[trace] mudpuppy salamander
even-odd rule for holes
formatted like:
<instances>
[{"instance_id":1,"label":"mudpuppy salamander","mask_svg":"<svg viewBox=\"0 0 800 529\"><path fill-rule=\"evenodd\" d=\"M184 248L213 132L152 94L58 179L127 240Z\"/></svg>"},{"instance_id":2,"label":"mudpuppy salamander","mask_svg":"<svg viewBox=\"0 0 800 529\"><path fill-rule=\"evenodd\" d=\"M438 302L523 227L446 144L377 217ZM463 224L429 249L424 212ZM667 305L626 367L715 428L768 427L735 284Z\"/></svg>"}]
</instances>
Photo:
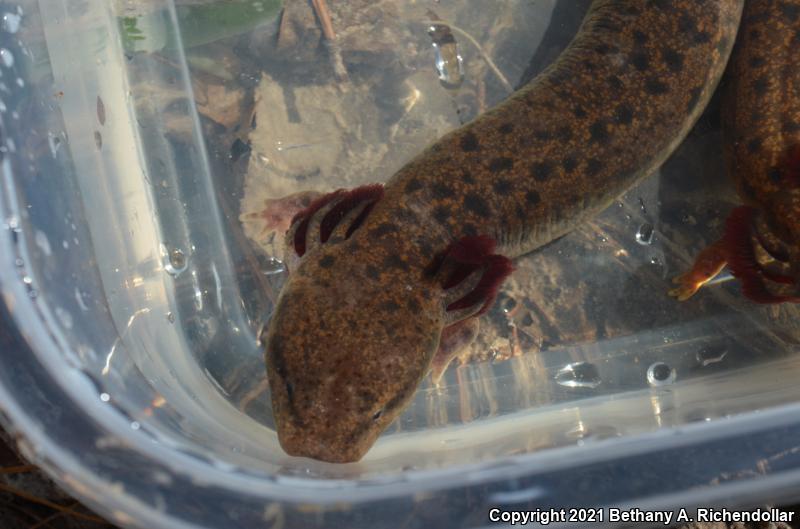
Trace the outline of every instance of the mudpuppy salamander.
<instances>
[{"instance_id":1,"label":"mudpuppy salamander","mask_svg":"<svg viewBox=\"0 0 800 529\"><path fill-rule=\"evenodd\" d=\"M728 265L733 275L740 280L743 294L751 300L762 303L800 302L800 0L748 0L744 9L741 27L726 76L726 87L722 103L725 155L729 173L735 182L744 205L734 209L728 218L723 237L699 254L693 268L675 280L680 285L671 293L680 299L686 299Z\"/></svg>"},{"instance_id":2,"label":"mudpuppy salamander","mask_svg":"<svg viewBox=\"0 0 800 529\"><path fill-rule=\"evenodd\" d=\"M315 201L294 219L285 237L297 258L263 335L274 414L280 443L287 453L333 462L358 461L406 405L433 362L443 336L488 308L503 278L511 272L510 258L535 250L609 206L621 194L660 165L679 144L706 105L724 69L736 36L743 0L595 0L576 38L551 66L501 104L469 124L443 137L404 167L385 184L334 192Z\"/></svg>"}]
</instances>

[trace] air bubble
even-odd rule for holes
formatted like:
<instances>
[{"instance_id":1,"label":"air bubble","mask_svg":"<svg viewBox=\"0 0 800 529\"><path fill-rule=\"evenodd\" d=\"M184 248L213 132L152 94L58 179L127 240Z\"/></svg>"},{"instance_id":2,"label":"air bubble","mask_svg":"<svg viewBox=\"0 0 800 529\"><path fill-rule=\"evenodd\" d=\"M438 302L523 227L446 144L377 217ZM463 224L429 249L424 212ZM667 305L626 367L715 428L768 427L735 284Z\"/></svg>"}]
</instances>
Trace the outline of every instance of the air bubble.
<instances>
[{"instance_id":1,"label":"air bubble","mask_svg":"<svg viewBox=\"0 0 800 529\"><path fill-rule=\"evenodd\" d=\"M62 142L60 138L52 132L48 132L48 146L49 144L51 154L55 158L60 147Z\"/></svg>"},{"instance_id":2,"label":"air bubble","mask_svg":"<svg viewBox=\"0 0 800 529\"><path fill-rule=\"evenodd\" d=\"M167 319L169 322L170 323L174 323L175 321L175 317L173 313L172 312L168 312L167 315Z\"/></svg>"},{"instance_id":3,"label":"air bubble","mask_svg":"<svg viewBox=\"0 0 800 529\"><path fill-rule=\"evenodd\" d=\"M12 34L16 34L19 29L21 21L21 16L17 14L11 13L5 13L2 18L2 28L6 31Z\"/></svg>"},{"instance_id":4,"label":"air bubble","mask_svg":"<svg viewBox=\"0 0 800 529\"><path fill-rule=\"evenodd\" d=\"M286 267L283 261L279 259L274 257L267 258L267 262L263 269L263 275L275 275L280 274L286 271Z\"/></svg>"},{"instance_id":5,"label":"air bubble","mask_svg":"<svg viewBox=\"0 0 800 529\"><path fill-rule=\"evenodd\" d=\"M718 347L706 346L697 351L696 355L696 359L699 364L704 367L716 363L721 362L728 353L727 349L723 347Z\"/></svg>"},{"instance_id":6,"label":"air bubble","mask_svg":"<svg viewBox=\"0 0 800 529\"><path fill-rule=\"evenodd\" d=\"M139 430L141 426L139 422L138 421L134 421L130 423L130 425L131 429L135 430Z\"/></svg>"},{"instance_id":7,"label":"air bubble","mask_svg":"<svg viewBox=\"0 0 800 529\"><path fill-rule=\"evenodd\" d=\"M656 362L649 366L647 372L647 381L652 386L661 386L671 384L675 381L676 377L675 369L673 369L667 364L663 362Z\"/></svg>"},{"instance_id":8,"label":"air bubble","mask_svg":"<svg viewBox=\"0 0 800 529\"><path fill-rule=\"evenodd\" d=\"M108 393L102 392L99 397L102 402L109 402L110 400L110 396Z\"/></svg>"},{"instance_id":9,"label":"air bubble","mask_svg":"<svg viewBox=\"0 0 800 529\"><path fill-rule=\"evenodd\" d=\"M635 236L636 242L642 245L651 245L653 238L654 229L652 225L648 223L643 223L638 229Z\"/></svg>"},{"instance_id":10,"label":"air bubble","mask_svg":"<svg viewBox=\"0 0 800 529\"><path fill-rule=\"evenodd\" d=\"M73 325L73 318L70 312L65 309L61 307L55 307L55 313L57 317L60 321L64 328L68 329L72 329Z\"/></svg>"},{"instance_id":11,"label":"air bubble","mask_svg":"<svg viewBox=\"0 0 800 529\"><path fill-rule=\"evenodd\" d=\"M10 216L6 221L6 225L7 229L8 229L15 232L19 232L20 230L18 217L14 216Z\"/></svg>"},{"instance_id":12,"label":"air bubble","mask_svg":"<svg viewBox=\"0 0 800 529\"><path fill-rule=\"evenodd\" d=\"M8 49L4 48L0 48L0 62L5 66L9 68L14 65L14 57L12 53Z\"/></svg>"},{"instance_id":13,"label":"air bubble","mask_svg":"<svg viewBox=\"0 0 800 529\"><path fill-rule=\"evenodd\" d=\"M559 385L572 388L578 387L587 388L597 388L601 383L601 379L597 367L593 364L586 362L576 362L565 365L557 372L554 378Z\"/></svg>"},{"instance_id":14,"label":"air bubble","mask_svg":"<svg viewBox=\"0 0 800 529\"><path fill-rule=\"evenodd\" d=\"M49 240L44 232L40 230L36 230L34 239L36 244L43 253L48 257L52 255L52 250L50 245Z\"/></svg>"},{"instance_id":15,"label":"air bubble","mask_svg":"<svg viewBox=\"0 0 800 529\"><path fill-rule=\"evenodd\" d=\"M188 260L185 253L181 250L176 248L169 251L168 256L168 261L164 269L171 275L176 276L187 269L188 265Z\"/></svg>"}]
</instances>

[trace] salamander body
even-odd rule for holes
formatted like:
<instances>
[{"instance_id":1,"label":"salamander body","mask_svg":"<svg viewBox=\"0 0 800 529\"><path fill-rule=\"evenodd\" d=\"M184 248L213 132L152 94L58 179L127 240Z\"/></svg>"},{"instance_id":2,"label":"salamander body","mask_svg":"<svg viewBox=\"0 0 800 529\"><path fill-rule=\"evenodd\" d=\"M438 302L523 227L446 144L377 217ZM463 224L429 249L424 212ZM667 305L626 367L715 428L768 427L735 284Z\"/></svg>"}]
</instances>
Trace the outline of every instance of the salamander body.
<instances>
[{"instance_id":1,"label":"salamander body","mask_svg":"<svg viewBox=\"0 0 800 529\"><path fill-rule=\"evenodd\" d=\"M722 101L724 150L728 172L734 181L743 205L733 210L728 218L722 238L702 251L690 271L675 279L679 285L672 293L681 299L688 298L727 264L735 277L740 280L743 294L751 300L761 303L800 302L800 0L748 0L744 9L741 27L726 76L724 97Z\"/></svg>"},{"instance_id":2,"label":"salamander body","mask_svg":"<svg viewBox=\"0 0 800 529\"><path fill-rule=\"evenodd\" d=\"M385 184L332 193L315 201L292 221L286 240L296 259L273 316L263 334L273 406L280 443L289 454L336 462L360 460L381 432L398 416L431 366L442 338L488 308L503 278L512 271L509 259L540 247L607 207L614 199L660 165L679 144L706 105L722 73L735 38L742 7L742 0L595 0L576 38L555 63L501 104L469 124L443 137L404 167Z\"/></svg>"}]
</instances>

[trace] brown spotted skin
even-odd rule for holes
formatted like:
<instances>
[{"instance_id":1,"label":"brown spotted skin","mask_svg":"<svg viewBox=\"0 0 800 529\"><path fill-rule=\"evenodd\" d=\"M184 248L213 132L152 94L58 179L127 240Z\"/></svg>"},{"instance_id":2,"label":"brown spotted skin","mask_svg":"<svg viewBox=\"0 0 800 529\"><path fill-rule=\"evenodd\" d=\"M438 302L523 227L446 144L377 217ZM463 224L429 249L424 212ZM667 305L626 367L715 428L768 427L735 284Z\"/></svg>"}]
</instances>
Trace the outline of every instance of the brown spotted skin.
<instances>
[{"instance_id":1,"label":"brown spotted skin","mask_svg":"<svg viewBox=\"0 0 800 529\"><path fill-rule=\"evenodd\" d=\"M599 211L665 160L683 138L705 106L725 66L737 30L742 4L739 0L595 0L576 39L552 66L506 101L473 122L441 139L388 180L384 196L349 239L334 238L303 255L284 288L264 337L273 407L280 444L290 454L334 462L358 461L405 406L428 369L444 326L449 323L440 278L429 274L431 261L453 242L470 235L489 235L498 241L498 251L512 257L533 250L564 233Z\"/></svg>"},{"instance_id":2,"label":"brown spotted skin","mask_svg":"<svg viewBox=\"0 0 800 529\"><path fill-rule=\"evenodd\" d=\"M753 228L761 241L775 255L783 258L785 264L771 263L775 271L793 278L794 284L783 287L766 285L777 292L797 296L800 279L800 173L793 175L787 174L787 164L797 163L800 156L800 0L748 0L743 15L742 29L731 64L727 91L723 103L724 137L729 171L736 183L743 202L756 210Z\"/></svg>"},{"instance_id":3,"label":"brown spotted skin","mask_svg":"<svg viewBox=\"0 0 800 529\"><path fill-rule=\"evenodd\" d=\"M680 285L671 293L680 299L687 299L727 264L741 283L743 294L752 301L763 303L800 302L800 0L748 0L744 9L741 26L727 72L722 106L725 155L728 171L735 183L744 206L733 211L727 222L724 236L699 254L692 269L674 281Z\"/></svg>"}]
</instances>

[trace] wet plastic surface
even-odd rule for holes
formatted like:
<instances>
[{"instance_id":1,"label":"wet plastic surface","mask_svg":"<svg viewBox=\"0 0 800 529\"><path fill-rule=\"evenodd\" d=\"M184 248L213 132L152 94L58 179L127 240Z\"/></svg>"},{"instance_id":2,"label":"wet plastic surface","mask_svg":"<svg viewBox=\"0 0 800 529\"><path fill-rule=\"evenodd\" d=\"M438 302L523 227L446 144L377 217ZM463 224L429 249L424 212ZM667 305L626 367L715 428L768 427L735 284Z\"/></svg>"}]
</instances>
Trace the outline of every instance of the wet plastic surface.
<instances>
[{"instance_id":1,"label":"wet plastic surface","mask_svg":"<svg viewBox=\"0 0 800 529\"><path fill-rule=\"evenodd\" d=\"M455 96L440 86L425 10L401 9L375 54L363 59L359 35L341 38L353 88L342 93L322 65L308 81L274 56L262 63L263 73L233 71L233 83L250 84L256 125L246 135L250 156L238 160L221 123L253 122L245 111L239 121L214 114L198 94L216 94L202 83L206 54L185 51L173 30L181 16L171 2L111 4L97 0L44 0L2 5L2 191L0 203L0 281L3 317L14 324L15 333L4 337L0 393L4 423L19 434L21 448L76 493L120 524L165 527L327 526L396 527L400 518L410 526L476 527L486 525L489 506L578 507L613 504L672 508L704 503L774 501L800 481L796 439L800 439L796 308L749 305L732 280L712 287L685 304L667 297L670 278L686 268L697 249L717 236L723 219L736 197L723 174L715 103L666 166L591 223L517 263L518 270L483 323L482 336L462 365L450 367L440 387L424 382L410 407L361 463L332 465L284 456L274 433L257 333L283 280L273 240L238 219L268 199L309 188L326 189L384 179L427 142L505 96L506 89L472 45L456 31L465 62L465 83ZM498 66L515 82L550 62L577 26L586 3L509 3L508 9L475 14L467 2L439 2L437 15L471 35L483 27L507 29L495 42ZM326 119L303 120L315 113L297 102L341 100ZM128 17L137 20L147 46L130 50ZM405 54L409 67L377 74ZM293 56L299 70L326 59ZM356 129L369 124L362 136L335 134ZM287 100L289 112L270 103ZM277 32L267 21L260 31Z\"/></svg>"}]
</instances>

